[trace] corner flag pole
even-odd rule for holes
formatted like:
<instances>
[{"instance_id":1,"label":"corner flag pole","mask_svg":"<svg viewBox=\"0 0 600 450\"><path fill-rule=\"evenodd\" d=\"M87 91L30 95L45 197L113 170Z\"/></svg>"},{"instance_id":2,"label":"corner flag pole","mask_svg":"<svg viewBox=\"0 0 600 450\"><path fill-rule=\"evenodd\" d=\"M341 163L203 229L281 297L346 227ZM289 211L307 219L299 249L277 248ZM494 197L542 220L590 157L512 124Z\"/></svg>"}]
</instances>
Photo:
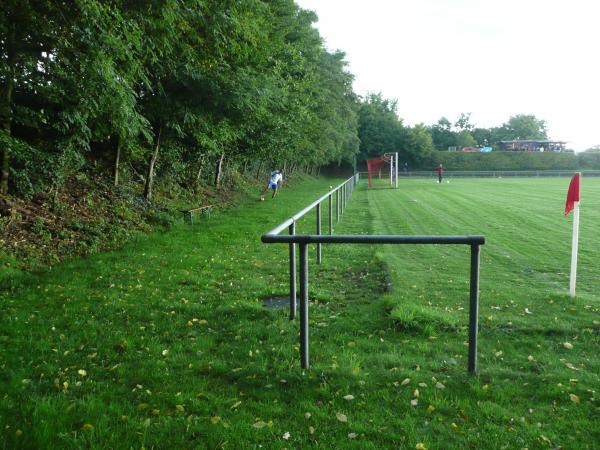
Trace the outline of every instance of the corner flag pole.
<instances>
[{"instance_id":1,"label":"corner flag pole","mask_svg":"<svg viewBox=\"0 0 600 450\"><path fill-rule=\"evenodd\" d=\"M577 263L578 253L578 246L579 224L579 200L574 203L573 231L572 238L572 253L571 260L570 283L570 296L575 298L576 294Z\"/></svg>"},{"instance_id":2,"label":"corner flag pole","mask_svg":"<svg viewBox=\"0 0 600 450\"><path fill-rule=\"evenodd\" d=\"M572 210L574 211L573 223L572 242L571 268L570 273L570 281L569 288L570 296L574 298L576 294L577 263L578 251L579 220L580 186L580 173L576 173L572 178L569 187L565 208L565 216Z\"/></svg>"}]
</instances>

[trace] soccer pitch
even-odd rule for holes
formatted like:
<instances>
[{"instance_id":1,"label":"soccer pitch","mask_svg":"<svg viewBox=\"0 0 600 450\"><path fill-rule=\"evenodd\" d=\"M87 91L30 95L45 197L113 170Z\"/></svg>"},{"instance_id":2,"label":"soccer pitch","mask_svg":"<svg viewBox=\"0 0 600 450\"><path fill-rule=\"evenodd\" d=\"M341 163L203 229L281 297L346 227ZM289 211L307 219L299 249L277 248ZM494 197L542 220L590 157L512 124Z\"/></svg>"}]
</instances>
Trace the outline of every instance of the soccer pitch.
<instances>
[{"instance_id":1,"label":"soccer pitch","mask_svg":"<svg viewBox=\"0 0 600 450\"><path fill-rule=\"evenodd\" d=\"M486 235L486 245L482 247L481 276L483 299L500 301L515 300L538 302L553 296L562 296L567 293L571 251L572 215L565 217L563 213L569 178L518 178L514 179L456 179L439 184L430 180L403 180L400 189L372 189L367 193L372 219L372 233L377 234L437 235ZM409 289L445 290L447 295L454 291L452 284L446 283L454 278L467 282L465 270L468 266L468 252L459 247L403 247L382 247L384 257L391 269L394 285ZM596 275L600 266L596 258L600 250L600 179L590 178L583 181L577 293L579 299L594 299L600 287L600 278ZM407 280L423 278L428 271L433 274L426 284L415 287Z\"/></svg>"},{"instance_id":2,"label":"soccer pitch","mask_svg":"<svg viewBox=\"0 0 600 450\"><path fill-rule=\"evenodd\" d=\"M582 185L577 298L571 299L568 295L572 224L572 215L565 217L563 213L569 178L511 178L507 179L456 179L440 184L431 180L402 180L399 189L389 189L383 181L374 184L374 189L357 193L366 196L371 217L371 233L376 234L436 235L485 235L486 241L481 253L479 364L485 391L474 387L474 393L487 395L488 390L494 390L494 401L479 400L477 404L485 416L501 405L523 411L523 417L505 417L506 421L529 421L529 411L542 407L556 415L553 433L573 439L589 421L592 441L598 442L598 399L600 363L598 356L600 321L600 284L598 256L600 252L600 179L584 179ZM385 307L399 330L423 336L423 340L412 340L402 351L403 364L435 371L441 367L466 366L466 329L468 322L469 250L461 246L389 246L378 247L377 256L387 267L391 292L385 295ZM538 439L541 447L551 442L540 428ZM586 413L582 409L584 396L590 403ZM473 412L475 405L465 403L465 409ZM584 448L592 442L582 437ZM372 364L377 364L378 355L372 355ZM498 449L501 441L490 446ZM538 403L538 408L526 406Z\"/></svg>"}]
</instances>

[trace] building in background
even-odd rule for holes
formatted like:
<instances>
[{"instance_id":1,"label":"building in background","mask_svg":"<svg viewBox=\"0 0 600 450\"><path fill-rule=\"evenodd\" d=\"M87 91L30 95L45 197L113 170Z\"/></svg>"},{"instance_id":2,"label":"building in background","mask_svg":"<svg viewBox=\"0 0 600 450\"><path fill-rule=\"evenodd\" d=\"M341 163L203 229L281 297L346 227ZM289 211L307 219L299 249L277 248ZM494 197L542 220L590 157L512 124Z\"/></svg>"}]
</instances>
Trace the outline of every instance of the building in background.
<instances>
[{"instance_id":1,"label":"building in background","mask_svg":"<svg viewBox=\"0 0 600 450\"><path fill-rule=\"evenodd\" d=\"M509 140L500 142L500 151L516 151L539 152L573 152L573 150L566 148L567 142L563 141L537 140Z\"/></svg>"}]
</instances>

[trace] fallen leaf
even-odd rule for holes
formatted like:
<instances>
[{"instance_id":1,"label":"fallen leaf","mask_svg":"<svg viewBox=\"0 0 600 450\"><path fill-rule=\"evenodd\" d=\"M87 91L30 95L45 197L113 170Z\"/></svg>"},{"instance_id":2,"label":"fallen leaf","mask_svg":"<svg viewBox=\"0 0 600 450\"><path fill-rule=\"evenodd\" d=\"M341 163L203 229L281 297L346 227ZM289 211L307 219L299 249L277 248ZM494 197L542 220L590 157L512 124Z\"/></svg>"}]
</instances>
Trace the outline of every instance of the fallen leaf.
<instances>
[{"instance_id":1,"label":"fallen leaf","mask_svg":"<svg viewBox=\"0 0 600 450\"><path fill-rule=\"evenodd\" d=\"M314 434L315 430L314 427L310 426L309 426L308 430L310 434Z\"/></svg>"},{"instance_id":2,"label":"fallen leaf","mask_svg":"<svg viewBox=\"0 0 600 450\"><path fill-rule=\"evenodd\" d=\"M415 447L416 450L427 450L427 449L423 443L417 443Z\"/></svg>"},{"instance_id":3,"label":"fallen leaf","mask_svg":"<svg viewBox=\"0 0 600 450\"><path fill-rule=\"evenodd\" d=\"M414 399L410 401L410 404L413 406L417 406L418 404L418 399Z\"/></svg>"},{"instance_id":4,"label":"fallen leaf","mask_svg":"<svg viewBox=\"0 0 600 450\"><path fill-rule=\"evenodd\" d=\"M576 403L580 403L580 399L577 395L573 394L569 394L569 397L572 402Z\"/></svg>"},{"instance_id":5,"label":"fallen leaf","mask_svg":"<svg viewBox=\"0 0 600 450\"><path fill-rule=\"evenodd\" d=\"M354 396L352 395L345 395L347 396L342 397L346 400L350 401L354 399Z\"/></svg>"},{"instance_id":6,"label":"fallen leaf","mask_svg":"<svg viewBox=\"0 0 600 450\"><path fill-rule=\"evenodd\" d=\"M566 341L563 345L564 348L569 349L573 349L573 345L571 343L567 342Z\"/></svg>"},{"instance_id":7,"label":"fallen leaf","mask_svg":"<svg viewBox=\"0 0 600 450\"><path fill-rule=\"evenodd\" d=\"M348 436L349 437L347 438L354 439L358 436L357 435L356 433L349 433Z\"/></svg>"},{"instance_id":8,"label":"fallen leaf","mask_svg":"<svg viewBox=\"0 0 600 450\"><path fill-rule=\"evenodd\" d=\"M215 416L211 417L211 423L216 424L220 422L221 421L221 417L219 416Z\"/></svg>"},{"instance_id":9,"label":"fallen leaf","mask_svg":"<svg viewBox=\"0 0 600 450\"><path fill-rule=\"evenodd\" d=\"M243 402L239 401L237 402L230 407L230 409L235 409L239 407L242 403Z\"/></svg>"},{"instance_id":10,"label":"fallen leaf","mask_svg":"<svg viewBox=\"0 0 600 450\"><path fill-rule=\"evenodd\" d=\"M83 377L87 376L87 374L86 370L82 369L79 369L78 372L79 375Z\"/></svg>"},{"instance_id":11,"label":"fallen leaf","mask_svg":"<svg viewBox=\"0 0 600 450\"><path fill-rule=\"evenodd\" d=\"M411 379L409 378L407 378L405 379L401 382L402 387L403 386L408 385L411 381Z\"/></svg>"},{"instance_id":12,"label":"fallen leaf","mask_svg":"<svg viewBox=\"0 0 600 450\"><path fill-rule=\"evenodd\" d=\"M258 421L252 425L254 426L252 427L260 429L265 427L268 424L263 421Z\"/></svg>"},{"instance_id":13,"label":"fallen leaf","mask_svg":"<svg viewBox=\"0 0 600 450\"><path fill-rule=\"evenodd\" d=\"M436 388L439 389L445 389L446 387L445 385L440 382L437 382L435 385Z\"/></svg>"},{"instance_id":14,"label":"fallen leaf","mask_svg":"<svg viewBox=\"0 0 600 450\"><path fill-rule=\"evenodd\" d=\"M88 423L84 423L81 428L82 431L92 431L94 429L93 425L92 425Z\"/></svg>"},{"instance_id":15,"label":"fallen leaf","mask_svg":"<svg viewBox=\"0 0 600 450\"><path fill-rule=\"evenodd\" d=\"M304 415L305 419L309 420L311 417L312 416L311 413L307 412Z\"/></svg>"},{"instance_id":16,"label":"fallen leaf","mask_svg":"<svg viewBox=\"0 0 600 450\"><path fill-rule=\"evenodd\" d=\"M456 423L452 422L451 424L451 428L453 429L457 429L458 427L458 425Z\"/></svg>"},{"instance_id":17,"label":"fallen leaf","mask_svg":"<svg viewBox=\"0 0 600 450\"><path fill-rule=\"evenodd\" d=\"M428 414L429 413L432 413L435 409L436 408L432 405L429 405L427 409Z\"/></svg>"},{"instance_id":18,"label":"fallen leaf","mask_svg":"<svg viewBox=\"0 0 600 450\"><path fill-rule=\"evenodd\" d=\"M337 420L341 422L347 422L347 416L341 413L337 412L336 415Z\"/></svg>"},{"instance_id":19,"label":"fallen leaf","mask_svg":"<svg viewBox=\"0 0 600 450\"><path fill-rule=\"evenodd\" d=\"M413 394L414 397L419 397L420 393L418 389L415 389L414 393Z\"/></svg>"}]
</instances>

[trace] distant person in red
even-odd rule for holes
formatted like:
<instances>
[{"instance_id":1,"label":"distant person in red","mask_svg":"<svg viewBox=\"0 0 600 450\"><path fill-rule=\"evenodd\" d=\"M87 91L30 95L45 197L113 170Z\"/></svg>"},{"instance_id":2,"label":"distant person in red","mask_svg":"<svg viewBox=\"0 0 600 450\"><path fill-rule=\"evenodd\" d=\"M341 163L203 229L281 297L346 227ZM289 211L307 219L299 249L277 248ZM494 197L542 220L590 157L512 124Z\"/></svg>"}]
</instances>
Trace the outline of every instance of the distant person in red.
<instances>
[{"instance_id":1,"label":"distant person in red","mask_svg":"<svg viewBox=\"0 0 600 450\"><path fill-rule=\"evenodd\" d=\"M442 183L443 173L443 167L441 163L440 163L437 168L438 176L438 183Z\"/></svg>"}]
</instances>

